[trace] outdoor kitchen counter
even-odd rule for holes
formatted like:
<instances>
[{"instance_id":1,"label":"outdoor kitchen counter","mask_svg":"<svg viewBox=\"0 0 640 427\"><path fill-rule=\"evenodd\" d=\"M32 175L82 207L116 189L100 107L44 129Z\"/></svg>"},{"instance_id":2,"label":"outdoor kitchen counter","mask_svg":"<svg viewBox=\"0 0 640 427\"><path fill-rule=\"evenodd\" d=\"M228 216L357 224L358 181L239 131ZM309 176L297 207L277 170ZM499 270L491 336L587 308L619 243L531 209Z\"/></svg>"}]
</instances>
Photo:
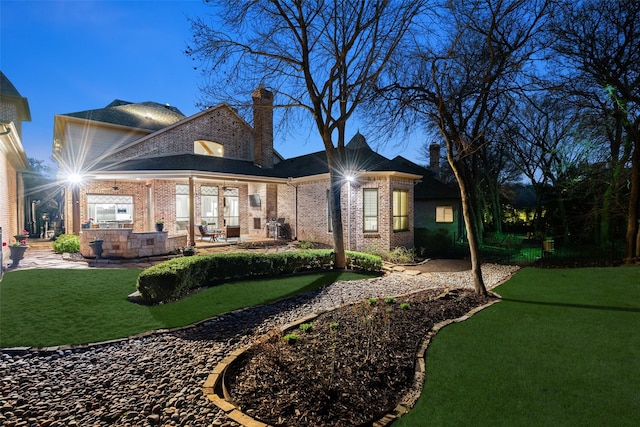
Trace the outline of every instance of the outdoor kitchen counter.
<instances>
[{"instance_id":1,"label":"outdoor kitchen counter","mask_svg":"<svg viewBox=\"0 0 640 427\"><path fill-rule=\"evenodd\" d=\"M170 235L166 232L151 231L145 232L135 232L130 228L106 228L92 229L82 229L80 235L80 253L85 257L91 257L95 256L89 244L96 240L103 240L102 248L103 248L102 258L136 258L163 255L176 251L180 248L186 246L188 237L184 234L178 235Z\"/></svg>"}]
</instances>

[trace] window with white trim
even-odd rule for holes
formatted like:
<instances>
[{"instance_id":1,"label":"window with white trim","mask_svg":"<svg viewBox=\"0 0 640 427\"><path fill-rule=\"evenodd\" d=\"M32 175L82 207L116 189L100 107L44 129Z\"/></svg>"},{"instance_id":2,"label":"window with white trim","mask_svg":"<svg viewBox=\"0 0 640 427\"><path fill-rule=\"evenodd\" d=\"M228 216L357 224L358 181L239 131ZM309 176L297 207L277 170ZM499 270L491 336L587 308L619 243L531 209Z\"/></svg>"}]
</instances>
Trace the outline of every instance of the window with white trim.
<instances>
[{"instance_id":1,"label":"window with white trim","mask_svg":"<svg viewBox=\"0 0 640 427\"><path fill-rule=\"evenodd\" d=\"M129 223L133 223L133 209L134 205L133 200L133 196L129 195L109 195L89 194L87 197L88 218L93 218L93 223L113 223L118 222Z\"/></svg>"},{"instance_id":2,"label":"window with white trim","mask_svg":"<svg viewBox=\"0 0 640 427\"><path fill-rule=\"evenodd\" d=\"M404 231L409 230L409 192L406 190L393 190L393 231Z\"/></svg>"},{"instance_id":3,"label":"window with white trim","mask_svg":"<svg viewBox=\"0 0 640 427\"><path fill-rule=\"evenodd\" d=\"M225 226L239 226L239 189L234 187L223 187L223 201L224 205L223 206Z\"/></svg>"},{"instance_id":4,"label":"window with white trim","mask_svg":"<svg viewBox=\"0 0 640 427\"><path fill-rule=\"evenodd\" d=\"M436 223L453 223L454 219L453 206L436 206Z\"/></svg>"},{"instance_id":5,"label":"window with white trim","mask_svg":"<svg viewBox=\"0 0 640 427\"><path fill-rule=\"evenodd\" d=\"M188 230L187 229L189 222L189 185L185 184L177 184L176 187L176 229L180 231Z\"/></svg>"},{"instance_id":6,"label":"window with white trim","mask_svg":"<svg viewBox=\"0 0 640 427\"><path fill-rule=\"evenodd\" d=\"M378 232L378 188L365 188L363 191L363 232Z\"/></svg>"},{"instance_id":7,"label":"window with white trim","mask_svg":"<svg viewBox=\"0 0 640 427\"><path fill-rule=\"evenodd\" d=\"M201 220L206 223L207 226L214 228L218 228L218 186L203 186L200 187L201 201Z\"/></svg>"}]
</instances>

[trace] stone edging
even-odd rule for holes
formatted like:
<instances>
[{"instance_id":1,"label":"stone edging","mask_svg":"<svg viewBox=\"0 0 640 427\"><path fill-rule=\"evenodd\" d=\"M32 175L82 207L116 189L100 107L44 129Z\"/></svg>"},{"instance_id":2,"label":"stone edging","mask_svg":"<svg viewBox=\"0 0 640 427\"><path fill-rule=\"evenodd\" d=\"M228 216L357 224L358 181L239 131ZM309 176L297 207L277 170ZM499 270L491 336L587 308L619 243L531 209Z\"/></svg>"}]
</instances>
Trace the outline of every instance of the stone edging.
<instances>
[{"instance_id":1,"label":"stone edging","mask_svg":"<svg viewBox=\"0 0 640 427\"><path fill-rule=\"evenodd\" d=\"M502 300L498 294L491 293L496 299L473 309L464 315L455 319L449 319L438 323L429 330L425 339L416 354L416 359L413 383L392 412L373 422L373 427L385 427L389 425L395 420L408 412L415 404L420 396L425 380L425 354L433 338L441 329L450 324L464 321L480 311ZM207 398L231 419L244 427L272 427L243 413L233 402L225 385L225 377L228 367L255 344L252 344L235 350L216 365L213 371L209 374L202 387L203 392ZM306 316L296 321L279 327L282 332L312 320L331 309ZM441 298L450 292L448 288L437 298ZM333 308L333 310L352 304L348 303Z\"/></svg>"}]
</instances>

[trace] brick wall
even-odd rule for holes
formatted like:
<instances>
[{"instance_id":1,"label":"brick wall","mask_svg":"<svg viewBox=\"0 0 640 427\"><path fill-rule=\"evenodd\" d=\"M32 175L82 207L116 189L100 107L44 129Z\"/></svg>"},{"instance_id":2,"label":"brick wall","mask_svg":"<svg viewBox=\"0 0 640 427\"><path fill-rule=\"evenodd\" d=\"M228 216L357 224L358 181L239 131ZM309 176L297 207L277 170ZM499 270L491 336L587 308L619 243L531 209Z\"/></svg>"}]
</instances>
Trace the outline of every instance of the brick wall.
<instances>
[{"instance_id":1,"label":"brick wall","mask_svg":"<svg viewBox=\"0 0 640 427\"><path fill-rule=\"evenodd\" d=\"M345 244L345 248L362 251L388 251L396 247L413 248L413 184L411 180L386 177L361 177L356 184L352 185L345 183L341 190L341 207ZM327 202L326 191L330 188L329 179L302 183L298 185L299 198L297 239L324 243L333 246L333 236L328 231ZM408 231L393 232L392 190L407 190L409 194L409 217L410 225ZM379 197L378 206L378 232L364 232L363 209L363 192L364 188L377 188Z\"/></svg>"},{"instance_id":2,"label":"brick wall","mask_svg":"<svg viewBox=\"0 0 640 427\"><path fill-rule=\"evenodd\" d=\"M285 222L289 228L290 238L293 239L297 237L296 220L296 206L295 202L296 198L296 187L285 184L277 184L277 218L284 218Z\"/></svg>"},{"instance_id":3,"label":"brick wall","mask_svg":"<svg viewBox=\"0 0 640 427\"><path fill-rule=\"evenodd\" d=\"M249 125L228 106L223 105L195 115L188 120L159 134L145 138L133 146L118 152L108 158L115 159L127 159L142 156L152 156L194 152L194 140L205 140L219 143L224 146L224 157L249 161L253 161L253 131Z\"/></svg>"},{"instance_id":4,"label":"brick wall","mask_svg":"<svg viewBox=\"0 0 640 427\"><path fill-rule=\"evenodd\" d=\"M14 235L18 234L17 199L17 174L15 169L6 157L6 153L0 149L0 200L3 200L0 204L0 225L3 231L3 242L10 243Z\"/></svg>"},{"instance_id":5,"label":"brick wall","mask_svg":"<svg viewBox=\"0 0 640 427\"><path fill-rule=\"evenodd\" d=\"M333 245L333 236L328 231L327 201L326 192L330 186L329 179L324 180L308 181L298 184L298 225L297 236L299 240L303 240Z\"/></svg>"},{"instance_id":6,"label":"brick wall","mask_svg":"<svg viewBox=\"0 0 640 427\"><path fill-rule=\"evenodd\" d=\"M14 122L14 125L16 128L20 137L21 137L22 133L22 119L18 115L18 110L17 105L13 102L6 102L0 101L0 118L5 121Z\"/></svg>"},{"instance_id":7,"label":"brick wall","mask_svg":"<svg viewBox=\"0 0 640 427\"><path fill-rule=\"evenodd\" d=\"M132 196L134 205L134 232L153 231L156 220L160 219L164 220L164 230L171 234L186 234L185 230L177 231L176 214L176 184L188 185L189 181L185 179L179 180L116 181L119 189L116 194L112 188L114 183L110 181L91 181L84 186L80 196L80 222L83 223L88 220L87 194L109 194L128 195ZM201 225L201 186L218 186L218 222L222 229L224 222L223 186L238 188L239 192L239 209L241 233L262 237L265 233L263 227L267 217L266 208L267 197L277 197L275 184L273 188L273 194L269 195L267 191L267 185L263 183L246 183L197 180L194 184L195 195L194 206L195 225ZM249 194L261 194L261 207L257 208L250 207ZM261 222L261 229L254 229L253 218L259 218ZM71 206L71 193L67 191L67 206ZM72 230L72 224L70 220L67 224L67 230ZM195 233L196 240L200 237L197 229ZM69 219L71 213L65 213Z\"/></svg>"}]
</instances>

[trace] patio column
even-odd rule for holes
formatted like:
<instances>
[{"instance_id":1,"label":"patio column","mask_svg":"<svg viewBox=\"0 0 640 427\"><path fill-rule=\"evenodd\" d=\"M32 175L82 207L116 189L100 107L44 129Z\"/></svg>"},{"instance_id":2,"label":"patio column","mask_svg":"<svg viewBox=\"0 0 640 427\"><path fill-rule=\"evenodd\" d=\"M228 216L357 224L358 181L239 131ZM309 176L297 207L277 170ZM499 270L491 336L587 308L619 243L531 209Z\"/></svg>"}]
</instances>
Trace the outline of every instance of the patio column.
<instances>
[{"instance_id":1,"label":"patio column","mask_svg":"<svg viewBox=\"0 0 640 427\"><path fill-rule=\"evenodd\" d=\"M80 191L79 184L75 183L71 185L72 199L72 208L71 206L72 214L72 231L74 235L79 235L80 231Z\"/></svg>"}]
</instances>

